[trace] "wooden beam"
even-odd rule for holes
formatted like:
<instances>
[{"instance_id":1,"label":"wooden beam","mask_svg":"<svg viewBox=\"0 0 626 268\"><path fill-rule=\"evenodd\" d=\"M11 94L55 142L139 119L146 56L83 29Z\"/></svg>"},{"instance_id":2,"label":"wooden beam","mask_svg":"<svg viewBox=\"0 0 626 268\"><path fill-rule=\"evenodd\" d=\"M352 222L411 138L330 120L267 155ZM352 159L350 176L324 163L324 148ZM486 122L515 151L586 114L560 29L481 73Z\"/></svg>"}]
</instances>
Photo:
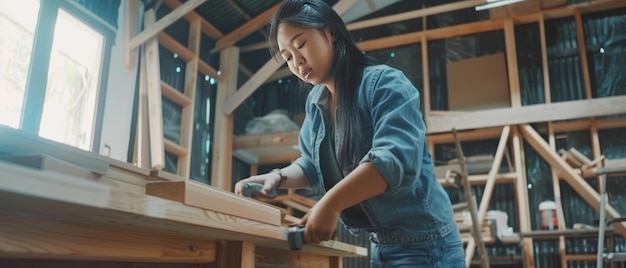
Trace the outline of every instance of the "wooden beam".
<instances>
[{"instance_id":1,"label":"wooden beam","mask_svg":"<svg viewBox=\"0 0 626 268\"><path fill-rule=\"evenodd\" d=\"M207 0L189 0L180 6L169 13L158 21L153 24L149 26L144 26L145 30L133 38L128 44L128 49L133 50L142 44L150 39L163 30L206 1Z\"/></svg>"},{"instance_id":2,"label":"wooden beam","mask_svg":"<svg viewBox=\"0 0 626 268\"><path fill-rule=\"evenodd\" d=\"M531 105L515 108L502 108L460 113L455 113L451 115L435 116L430 116L426 118L429 133L447 132L454 128L461 130L510 125L571 119L620 114L626 113L626 96L599 98L587 100L580 100L547 104L541 104Z\"/></svg>"},{"instance_id":3,"label":"wooden beam","mask_svg":"<svg viewBox=\"0 0 626 268\"><path fill-rule=\"evenodd\" d=\"M491 31L501 29L503 28L503 21L493 21L488 21L476 22L441 28L434 29L411 33L397 35L376 39L359 42L357 45L363 51L375 50L418 43L422 40L422 35L426 35L428 40L433 40L449 38L465 35Z\"/></svg>"},{"instance_id":4,"label":"wooden beam","mask_svg":"<svg viewBox=\"0 0 626 268\"><path fill-rule=\"evenodd\" d=\"M421 45L422 67L423 89L422 87L423 101L423 110L426 115L430 113L431 109L431 93L430 82L429 59L428 40L426 35L422 35Z\"/></svg>"},{"instance_id":5,"label":"wooden beam","mask_svg":"<svg viewBox=\"0 0 626 268\"><path fill-rule=\"evenodd\" d=\"M360 49L366 51L375 50L418 43L422 40L421 36L425 34L428 40L432 40L448 38L489 31L503 29L504 25L504 20L490 20L470 23L417 32L404 34L364 41L357 44ZM579 7L581 13L583 14L619 8L626 7L626 1L612 0L600 0L598 1L588 2L547 10L537 13L513 18L515 24L522 24L538 22L542 17L545 19L555 19L574 15L574 10L573 6Z\"/></svg>"},{"instance_id":6,"label":"wooden beam","mask_svg":"<svg viewBox=\"0 0 626 268\"><path fill-rule=\"evenodd\" d=\"M587 50L584 32L584 27L581 12L579 8L576 8L574 16L576 25L576 29L580 60L581 74L583 79L584 91L586 98L592 98L591 84L588 61L587 54Z\"/></svg>"},{"instance_id":7,"label":"wooden beam","mask_svg":"<svg viewBox=\"0 0 626 268\"><path fill-rule=\"evenodd\" d=\"M246 268L255 268L255 245L249 242L233 241L222 241L217 244L218 245L216 267L223 267Z\"/></svg>"},{"instance_id":8,"label":"wooden beam","mask_svg":"<svg viewBox=\"0 0 626 268\"><path fill-rule=\"evenodd\" d=\"M530 126L525 124L520 126L520 130L528 143L553 167L582 198L584 200L598 212L600 209L600 195L578 174L553 150L549 146L537 132ZM613 218L620 218L620 213L609 204L607 204L607 215ZM615 231L623 236L626 236L626 223L620 223L614 225Z\"/></svg>"},{"instance_id":9,"label":"wooden beam","mask_svg":"<svg viewBox=\"0 0 626 268\"><path fill-rule=\"evenodd\" d=\"M171 182L155 182L146 184L146 194L156 196L188 205L218 212L269 224L276 226L280 226L280 210L267 204L255 201L253 199L240 197L231 192L226 191L191 180Z\"/></svg>"},{"instance_id":10,"label":"wooden beam","mask_svg":"<svg viewBox=\"0 0 626 268\"><path fill-rule=\"evenodd\" d=\"M509 19L504 21L504 30L506 49L506 56L507 68L509 87L511 106L514 107L522 107L518 63L517 56L517 52L515 38L515 31L513 19Z\"/></svg>"},{"instance_id":11,"label":"wooden beam","mask_svg":"<svg viewBox=\"0 0 626 268\"><path fill-rule=\"evenodd\" d=\"M494 157L494 161L490 170L488 176L480 203L478 207L477 218L474 220L474 224L476 224L484 221L487 213L495 185L495 178L501 165L502 161L509 137L510 131L510 125L503 128L497 149ZM466 250L469 257L466 256L466 261L470 262L474 254L474 247L478 244L475 240L474 243L468 243ZM482 255L487 253L481 252L479 247L479 251ZM470 184L468 183L466 187Z\"/></svg>"},{"instance_id":12,"label":"wooden beam","mask_svg":"<svg viewBox=\"0 0 626 268\"><path fill-rule=\"evenodd\" d=\"M333 7L333 8L337 14L338 13L340 16L346 13L352 6L358 2L357 0L339 0Z\"/></svg>"},{"instance_id":13,"label":"wooden beam","mask_svg":"<svg viewBox=\"0 0 626 268\"><path fill-rule=\"evenodd\" d=\"M128 0L124 2L125 4L125 33L124 31L125 44L128 44L131 40L133 36L137 35L139 28L139 18L140 14L139 7L139 0ZM127 69L132 70L136 68L137 53L135 49L126 48L124 51L124 64Z\"/></svg>"},{"instance_id":14,"label":"wooden beam","mask_svg":"<svg viewBox=\"0 0 626 268\"><path fill-rule=\"evenodd\" d=\"M526 175L526 164L525 166L523 143L522 137L517 126L512 128L512 137L511 139L513 155L515 166L515 171L517 175L515 186L516 195L519 221L520 228L519 233L532 231L530 213L528 191L528 184ZM522 250L525 261L524 263L529 267L535 267L534 262L534 254L533 239L531 238L523 237Z\"/></svg>"},{"instance_id":15,"label":"wooden beam","mask_svg":"<svg viewBox=\"0 0 626 268\"><path fill-rule=\"evenodd\" d=\"M159 45L156 36L151 36L143 45L143 50L146 61L146 86L147 94L149 143L150 145L150 167L154 169L161 169L165 167L164 135L163 134L162 98L160 72ZM156 19L155 10L151 9L145 12L144 19L144 25L151 27Z\"/></svg>"},{"instance_id":16,"label":"wooden beam","mask_svg":"<svg viewBox=\"0 0 626 268\"><path fill-rule=\"evenodd\" d=\"M545 21L544 17L543 12L539 20L539 26L538 24L540 35L540 41L541 53L542 65L544 85L544 94L546 103L551 103L551 93L550 80L547 50L547 46L545 26Z\"/></svg>"},{"instance_id":17,"label":"wooden beam","mask_svg":"<svg viewBox=\"0 0 626 268\"><path fill-rule=\"evenodd\" d=\"M194 11L190 11L183 17L190 22L197 20L200 20L202 32L209 37L214 40L218 40L224 36L218 29L208 22ZM175 9L182 5L179 0L164 0L165 4L171 9Z\"/></svg>"},{"instance_id":18,"label":"wooden beam","mask_svg":"<svg viewBox=\"0 0 626 268\"><path fill-rule=\"evenodd\" d=\"M213 132L214 137L213 146L213 160L211 178L211 185L224 190L230 191L232 186L233 137L234 129L234 114L216 112L215 117L215 126ZM220 57L220 68L223 72L224 81L218 84L216 99L216 111L223 111L228 99L235 95L237 89L238 65L240 53L238 47L229 47L222 51Z\"/></svg>"},{"instance_id":19,"label":"wooden beam","mask_svg":"<svg viewBox=\"0 0 626 268\"><path fill-rule=\"evenodd\" d=\"M449 12L466 8L470 8L487 3L486 0L466 0L447 4L438 5L430 7L412 11L366 20L348 24L346 25L349 31L383 25L417 18L427 16Z\"/></svg>"},{"instance_id":20,"label":"wooden beam","mask_svg":"<svg viewBox=\"0 0 626 268\"><path fill-rule=\"evenodd\" d=\"M278 3L258 16L239 27L218 40L215 47L211 52L212 53L223 50L227 47L232 45L265 26L270 19L282 4L283 3Z\"/></svg>"},{"instance_id":21,"label":"wooden beam","mask_svg":"<svg viewBox=\"0 0 626 268\"><path fill-rule=\"evenodd\" d=\"M194 58L186 63L184 89L184 95L192 100L188 105L182 106L182 110L180 132L180 145L188 151L187 154L178 158L177 172L179 176L186 178L190 178L190 174L193 140L193 135L195 127L194 120L195 103L196 97L198 74L198 66L201 43L201 25L200 20L194 20L189 25L188 44L189 48L194 54Z\"/></svg>"}]
</instances>

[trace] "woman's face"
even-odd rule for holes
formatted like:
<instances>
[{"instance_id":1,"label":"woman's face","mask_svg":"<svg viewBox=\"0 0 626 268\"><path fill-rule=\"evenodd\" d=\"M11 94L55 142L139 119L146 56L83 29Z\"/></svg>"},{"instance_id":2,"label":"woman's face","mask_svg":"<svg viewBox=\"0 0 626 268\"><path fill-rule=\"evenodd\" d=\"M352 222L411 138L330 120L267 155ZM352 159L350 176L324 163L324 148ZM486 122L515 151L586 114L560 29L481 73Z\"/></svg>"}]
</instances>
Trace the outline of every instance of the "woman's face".
<instances>
[{"instance_id":1,"label":"woman's face","mask_svg":"<svg viewBox=\"0 0 626 268\"><path fill-rule=\"evenodd\" d=\"M309 29L297 28L284 23L278 25L277 36L277 41L281 57L287 61L289 69L294 74L302 80L308 83L315 84L324 84L328 87L334 86L334 74L331 74L331 69L334 58L333 41L333 37L329 30L320 31L317 29Z\"/></svg>"}]
</instances>

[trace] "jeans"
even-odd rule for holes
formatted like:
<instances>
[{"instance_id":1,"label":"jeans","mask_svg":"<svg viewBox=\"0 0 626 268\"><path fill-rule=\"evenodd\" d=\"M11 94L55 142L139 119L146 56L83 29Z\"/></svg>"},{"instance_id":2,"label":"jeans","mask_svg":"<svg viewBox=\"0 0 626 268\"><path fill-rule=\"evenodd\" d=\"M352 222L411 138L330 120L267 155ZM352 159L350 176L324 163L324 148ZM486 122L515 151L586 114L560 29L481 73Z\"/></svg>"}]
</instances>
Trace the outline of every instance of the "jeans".
<instances>
[{"instance_id":1,"label":"jeans","mask_svg":"<svg viewBox=\"0 0 626 268\"><path fill-rule=\"evenodd\" d=\"M370 263L370 268L410 268L429 267L452 268L466 268L465 258L465 254L462 240L458 231L454 231L444 237L438 239L411 244L393 245L379 244L375 236L370 237L371 244Z\"/></svg>"}]
</instances>

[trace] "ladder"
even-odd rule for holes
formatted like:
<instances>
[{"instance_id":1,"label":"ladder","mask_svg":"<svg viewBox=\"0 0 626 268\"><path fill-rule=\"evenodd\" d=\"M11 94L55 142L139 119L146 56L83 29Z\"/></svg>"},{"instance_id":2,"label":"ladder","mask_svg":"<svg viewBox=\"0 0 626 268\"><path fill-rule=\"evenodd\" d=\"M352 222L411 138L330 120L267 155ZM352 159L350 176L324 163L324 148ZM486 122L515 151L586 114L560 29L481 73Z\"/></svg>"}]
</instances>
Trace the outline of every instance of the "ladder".
<instances>
[{"instance_id":1,"label":"ladder","mask_svg":"<svg viewBox=\"0 0 626 268\"><path fill-rule=\"evenodd\" d=\"M186 47L165 33L161 31L142 44L141 55L139 90L140 91L136 149L136 163L139 167L146 168L160 172L165 168L165 153L171 153L177 157L176 170L175 174L183 178L190 178L191 151L193 134L195 96L198 72L214 77L218 76L216 70L199 59L201 30L201 19L190 21L188 46ZM159 44L180 56L186 62L185 71L184 89L180 90L162 80L160 74ZM180 106L182 110L180 130L180 141L169 140L164 136L163 127L162 98L170 100ZM148 9L144 15L144 29L151 29L156 23L156 13L154 9Z\"/></svg>"}]
</instances>

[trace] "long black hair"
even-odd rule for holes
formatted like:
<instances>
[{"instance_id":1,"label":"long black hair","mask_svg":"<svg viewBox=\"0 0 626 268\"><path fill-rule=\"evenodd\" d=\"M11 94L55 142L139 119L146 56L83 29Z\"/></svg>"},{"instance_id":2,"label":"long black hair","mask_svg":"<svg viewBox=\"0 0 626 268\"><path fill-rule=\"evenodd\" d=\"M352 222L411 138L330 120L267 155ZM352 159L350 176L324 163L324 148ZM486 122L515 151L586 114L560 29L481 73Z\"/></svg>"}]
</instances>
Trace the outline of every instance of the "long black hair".
<instances>
[{"instance_id":1,"label":"long black hair","mask_svg":"<svg viewBox=\"0 0 626 268\"><path fill-rule=\"evenodd\" d=\"M331 7L321 0L285 0L270 22L269 34L270 52L274 57L278 57L279 51L277 40L277 32L279 24L284 23L294 27L305 29L316 29L322 32L328 28L335 38L334 45L334 60L331 72L335 74L335 92L333 100L336 104L337 110L337 117L335 121L335 128L338 135L337 152L338 161L344 170L350 170L356 167L360 161L358 147L362 140L357 102L358 87L361 81L364 68L368 66L376 64L375 60L361 52L354 42L342 19Z\"/></svg>"}]
</instances>

